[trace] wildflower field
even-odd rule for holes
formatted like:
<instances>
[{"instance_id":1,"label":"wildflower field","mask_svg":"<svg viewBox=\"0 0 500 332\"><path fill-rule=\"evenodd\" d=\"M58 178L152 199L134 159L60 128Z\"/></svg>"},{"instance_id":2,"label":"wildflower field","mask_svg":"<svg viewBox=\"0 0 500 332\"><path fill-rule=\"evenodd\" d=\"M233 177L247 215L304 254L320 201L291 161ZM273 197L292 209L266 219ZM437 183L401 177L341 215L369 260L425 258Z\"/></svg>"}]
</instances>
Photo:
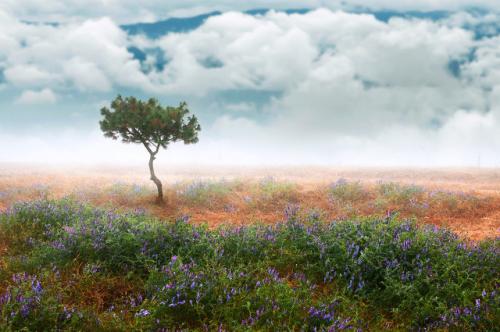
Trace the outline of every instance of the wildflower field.
<instances>
[{"instance_id":1,"label":"wildflower field","mask_svg":"<svg viewBox=\"0 0 500 332\"><path fill-rule=\"evenodd\" d=\"M201 180L171 184L167 188L168 206L160 207L153 205L154 189L142 184L114 182L98 188L76 186L73 192L55 190L57 184L40 179L40 183L29 187L0 185L4 207L0 213L0 331L392 331L497 331L500 324L500 242L495 230L475 238L447 229L439 220L460 220L459 225L487 220L498 228L489 218L497 205L497 197L469 192L433 189L383 180L371 184L338 178L325 185L306 188L297 183L265 177L253 182L234 180Z\"/></svg>"}]
</instances>

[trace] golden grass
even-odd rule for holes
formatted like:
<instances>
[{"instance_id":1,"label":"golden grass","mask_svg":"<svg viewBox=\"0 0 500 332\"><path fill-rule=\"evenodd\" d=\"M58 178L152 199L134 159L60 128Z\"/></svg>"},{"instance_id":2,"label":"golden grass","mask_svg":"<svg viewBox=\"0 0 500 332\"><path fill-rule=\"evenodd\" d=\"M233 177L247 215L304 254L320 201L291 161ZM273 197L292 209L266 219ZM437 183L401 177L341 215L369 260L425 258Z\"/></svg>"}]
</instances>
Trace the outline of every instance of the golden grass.
<instances>
[{"instance_id":1,"label":"golden grass","mask_svg":"<svg viewBox=\"0 0 500 332\"><path fill-rule=\"evenodd\" d=\"M416 217L420 223L446 226L466 237L476 240L500 235L500 169L421 169L377 168L277 167L273 168L187 167L158 167L157 173L164 182L168 205L160 206L154 204L155 189L148 176L146 168L107 167L82 168L54 168L23 165L0 165L0 209L6 209L15 202L45 197L54 198L71 197L100 206L134 210L141 209L161 218L179 218L187 214L193 223L206 223L211 227L227 224L240 225L256 222L272 223L284 219L284 209L290 204L296 204L305 216L317 213L328 219L348 218L357 215L383 214L389 211L397 211L404 217ZM334 199L330 191L330 184L342 178L350 183L358 181L365 194L351 201ZM403 189L410 185L416 185L424 189L424 194L415 193L409 196L383 195L380 191L380 183L395 183Z\"/></svg>"}]
</instances>

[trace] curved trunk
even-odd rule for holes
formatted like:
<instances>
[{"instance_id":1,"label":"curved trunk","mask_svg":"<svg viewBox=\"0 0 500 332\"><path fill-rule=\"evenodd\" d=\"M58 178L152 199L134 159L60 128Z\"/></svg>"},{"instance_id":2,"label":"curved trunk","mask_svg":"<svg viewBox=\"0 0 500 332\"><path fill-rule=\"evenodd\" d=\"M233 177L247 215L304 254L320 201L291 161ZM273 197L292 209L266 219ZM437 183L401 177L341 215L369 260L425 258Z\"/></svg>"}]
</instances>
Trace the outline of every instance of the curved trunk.
<instances>
[{"instance_id":1,"label":"curved trunk","mask_svg":"<svg viewBox=\"0 0 500 332\"><path fill-rule=\"evenodd\" d=\"M162 184L160 180L156 177L154 170L153 163L155 159L155 155L154 154L150 154L149 166L150 174L151 175L150 179L156 184L158 192L157 203L162 204L164 203L164 199L163 195Z\"/></svg>"}]
</instances>

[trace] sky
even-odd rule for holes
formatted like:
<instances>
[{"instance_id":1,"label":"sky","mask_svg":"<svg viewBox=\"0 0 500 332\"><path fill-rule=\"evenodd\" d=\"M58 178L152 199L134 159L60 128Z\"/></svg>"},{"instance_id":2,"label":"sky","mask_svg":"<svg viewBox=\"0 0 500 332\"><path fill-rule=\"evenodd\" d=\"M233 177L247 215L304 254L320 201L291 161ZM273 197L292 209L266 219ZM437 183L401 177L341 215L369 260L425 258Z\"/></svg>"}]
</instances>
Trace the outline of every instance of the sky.
<instances>
[{"instance_id":1,"label":"sky","mask_svg":"<svg viewBox=\"0 0 500 332\"><path fill-rule=\"evenodd\" d=\"M97 163L142 164L148 155L143 147L130 145L104 138L99 129L100 108L109 104L116 95L158 98L164 105L175 105L184 100L203 125L199 143L195 145L172 144L159 158L160 163L199 164L460 167L465 166L500 167L500 2L496 0L435 0L249 1L71 0L1 0L0 5L0 162L11 162L93 164Z\"/></svg>"}]
</instances>

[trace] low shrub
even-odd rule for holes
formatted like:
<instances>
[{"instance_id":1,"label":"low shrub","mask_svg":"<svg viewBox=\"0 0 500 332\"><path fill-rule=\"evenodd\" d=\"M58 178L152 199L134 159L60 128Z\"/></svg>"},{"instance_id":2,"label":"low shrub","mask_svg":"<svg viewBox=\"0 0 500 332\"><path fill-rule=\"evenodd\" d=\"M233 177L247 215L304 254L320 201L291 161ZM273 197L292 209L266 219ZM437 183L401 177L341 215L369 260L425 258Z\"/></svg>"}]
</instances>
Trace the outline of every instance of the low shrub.
<instances>
[{"instance_id":1,"label":"low shrub","mask_svg":"<svg viewBox=\"0 0 500 332\"><path fill-rule=\"evenodd\" d=\"M381 182L378 186L378 191L381 196L386 199L391 203L403 205L419 201L423 198L425 191L422 187L414 185L402 185L398 183L390 182Z\"/></svg>"},{"instance_id":2,"label":"low shrub","mask_svg":"<svg viewBox=\"0 0 500 332\"><path fill-rule=\"evenodd\" d=\"M355 202L365 199L368 195L368 193L359 182L349 182L344 179L340 179L330 185L329 189L329 193L334 201L339 201L340 203Z\"/></svg>"},{"instance_id":3,"label":"low shrub","mask_svg":"<svg viewBox=\"0 0 500 332\"><path fill-rule=\"evenodd\" d=\"M196 181L180 187L176 192L179 199L188 204L194 206L201 206L207 208L216 207L223 204L233 188L237 185L236 184L224 181Z\"/></svg>"},{"instance_id":4,"label":"low shrub","mask_svg":"<svg viewBox=\"0 0 500 332\"><path fill-rule=\"evenodd\" d=\"M225 227L212 230L185 221L165 222L135 213L121 214L67 201L43 201L20 204L0 216L0 235L11 239L0 286L0 330L124 330L303 330L307 331L374 330L417 330L492 331L498 326L500 314L499 278L500 240L468 243L447 230L428 227L420 228L411 220L397 220L395 216L377 217L334 222L324 222L300 212L298 207L288 207L285 221L271 226ZM82 290L92 286L108 292L105 304L95 302ZM119 291L105 285L107 279L115 288L127 283L131 286Z\"/></svg>"},{"instance_id":5,"label":"low shrub","mask_svg":"<svg viewBox=\"0 0 500 332\"><path fill-rule=\"evenodd\" d=\"M288 201L292 200L297 197L295 196L297 188L295 184L289 182L279 181L271 177L268 177L261 180L258 185L257 190L257 195L261 200L270 201L283 200Z\"/></svg>"}]
</instances>

